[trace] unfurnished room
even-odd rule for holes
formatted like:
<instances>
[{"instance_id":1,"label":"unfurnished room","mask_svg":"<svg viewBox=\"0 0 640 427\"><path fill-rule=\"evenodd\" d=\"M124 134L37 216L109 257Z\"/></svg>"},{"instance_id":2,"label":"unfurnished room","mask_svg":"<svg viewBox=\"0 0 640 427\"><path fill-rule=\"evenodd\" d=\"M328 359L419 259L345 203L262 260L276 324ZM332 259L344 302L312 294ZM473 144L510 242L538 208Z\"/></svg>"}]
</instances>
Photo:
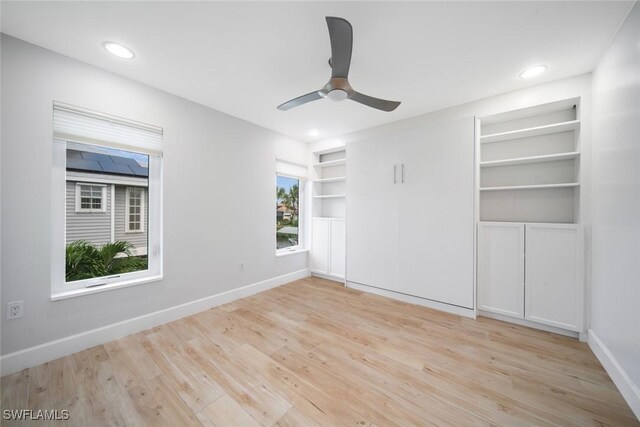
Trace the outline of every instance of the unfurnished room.
<instances>
[{"instance_id":1,"label":"unfurnished room","mask_svg":"<svg viewBox=\"0 0 640 427\"><path fill-rule=\"evenodd\" d=\"M640 426L640 2L630 1L1 1L0 8L0 425L4 426L361 426Z\"/></svg>"}]
</instances>

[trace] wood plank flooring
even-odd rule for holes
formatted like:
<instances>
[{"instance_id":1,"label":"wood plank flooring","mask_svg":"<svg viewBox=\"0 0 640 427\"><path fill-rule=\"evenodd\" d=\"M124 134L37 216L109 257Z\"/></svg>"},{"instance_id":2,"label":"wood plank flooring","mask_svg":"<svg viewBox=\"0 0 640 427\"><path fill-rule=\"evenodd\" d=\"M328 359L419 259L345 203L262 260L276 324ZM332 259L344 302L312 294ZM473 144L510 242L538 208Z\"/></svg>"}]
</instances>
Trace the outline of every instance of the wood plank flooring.
<instances>
[{"instance_id":1,"label":"wood plank flooring","mask_svg":"<svg viewBox=\"0 0 640 427\"><path fill-rule=\"evenodd\" d=\"M116 426L415 426L549 426L636 426L640 425L600 364L585 344L569 338L485 318L472 320L344 288L332 281L308 278L91 349L1 378L2 409L69 409L71 418L65 422L38 422L33 425ZM32 425L27 423L3 421L1 425Z\"/></svg>"}]
</instances>

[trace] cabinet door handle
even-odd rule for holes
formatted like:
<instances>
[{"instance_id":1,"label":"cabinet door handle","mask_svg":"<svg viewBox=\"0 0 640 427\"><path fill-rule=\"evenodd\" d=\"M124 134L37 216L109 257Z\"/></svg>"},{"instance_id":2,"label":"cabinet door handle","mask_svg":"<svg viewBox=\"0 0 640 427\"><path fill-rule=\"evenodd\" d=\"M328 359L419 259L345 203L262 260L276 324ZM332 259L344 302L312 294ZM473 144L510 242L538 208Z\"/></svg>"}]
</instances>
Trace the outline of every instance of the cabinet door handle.
<instances>
[{"instance_id":1,"label":"cabinet door handle","mask_svg":"<svg viewBox=\"0 0 640 427\"><path fill-rule=\"evenodd\" d=\"M405 166L406 165L402 164L401 169L401 183L403 183L404 185L405 179Z\"/></svg>"},{"instance_id":2,"label":"cabinet door handle","mask_svg":"<svg viewBox=\"0 0 640 427\"><path fill-rule=\"evenodd\" d=\"M397 182L396 176L397 174L397 165L394 165L394 184L398 183Z\"/></svg>"}]
</instances>

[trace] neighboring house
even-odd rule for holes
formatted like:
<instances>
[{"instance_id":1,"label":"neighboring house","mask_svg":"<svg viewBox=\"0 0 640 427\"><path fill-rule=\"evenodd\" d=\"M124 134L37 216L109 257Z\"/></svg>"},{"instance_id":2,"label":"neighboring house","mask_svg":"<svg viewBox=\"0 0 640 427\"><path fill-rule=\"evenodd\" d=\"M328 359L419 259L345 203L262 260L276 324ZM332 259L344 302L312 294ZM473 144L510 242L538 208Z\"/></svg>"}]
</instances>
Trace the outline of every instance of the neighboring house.
<instances>
[{"instance_id":1,"label":"neighboring house","mask_svg":"<svg viewBox=\"0 0 640 427\"><path fill-rule=\"evenodd\" d=\"M277 215L276 220L277 218L277 221L287 220L291 220L293 216L291 211L286 206L282 205L278 205L276 211Z\"/></svg>"},{"instance_id":2,"label":"neighboring house","mask_svg":"<svg viewBox=\"0 0 640 427\"><path fill-rule=\"evenodd\" d=\"M133 244L133 255L147 255L148 181L148 165L142 165L132 158L67 149L66 186L66 213L67 219L66 242L70 243L77 240L85 240L96 245L117 241L126 241Z\"/></svg>"}]
</instances>

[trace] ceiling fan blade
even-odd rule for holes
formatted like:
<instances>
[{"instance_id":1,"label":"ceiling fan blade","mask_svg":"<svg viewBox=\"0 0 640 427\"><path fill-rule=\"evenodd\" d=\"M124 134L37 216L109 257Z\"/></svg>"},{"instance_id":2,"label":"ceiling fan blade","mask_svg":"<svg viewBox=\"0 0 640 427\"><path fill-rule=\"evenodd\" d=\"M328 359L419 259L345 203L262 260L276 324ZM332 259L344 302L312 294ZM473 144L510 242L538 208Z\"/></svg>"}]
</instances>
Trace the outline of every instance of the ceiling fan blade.
<instances>
[{"instance_id":1,"label":"ceiling fan blade","mask_svg":"<svg viewBox=\"0 0 640 427\"><path fill-rule=\"evenodd\" d=\"M346 19L335 17L326 17L330 37L332 54L331 58L332 78L347 78L349 70L352 53L353 35L353 30L351 25Z\"/></svg>"},{"instance_id":2,"label":"ceiling fan blade","mask_svg":"<svg viewBox=\"0 0 640 427\"><path fill-rule=\"evenodd\" d=\"M356 92L349 98L349 99L370 107L389 112L395 110L402 102L390 101L372 97Z\"/></svg>"},{"instance_id":3,"label":"ceiling fan blade","mask_svg":"<svg viewBox=\"0 0 640 427\"><path fill-rule=\"evenodd\" d=\"M277 109L284 111L286 111L290 109L304 104L313 101L317 100L322 98L319 91L316 91L309 93L293 99L286 102L278 106Z\"/></svg>"}]
</instances>

